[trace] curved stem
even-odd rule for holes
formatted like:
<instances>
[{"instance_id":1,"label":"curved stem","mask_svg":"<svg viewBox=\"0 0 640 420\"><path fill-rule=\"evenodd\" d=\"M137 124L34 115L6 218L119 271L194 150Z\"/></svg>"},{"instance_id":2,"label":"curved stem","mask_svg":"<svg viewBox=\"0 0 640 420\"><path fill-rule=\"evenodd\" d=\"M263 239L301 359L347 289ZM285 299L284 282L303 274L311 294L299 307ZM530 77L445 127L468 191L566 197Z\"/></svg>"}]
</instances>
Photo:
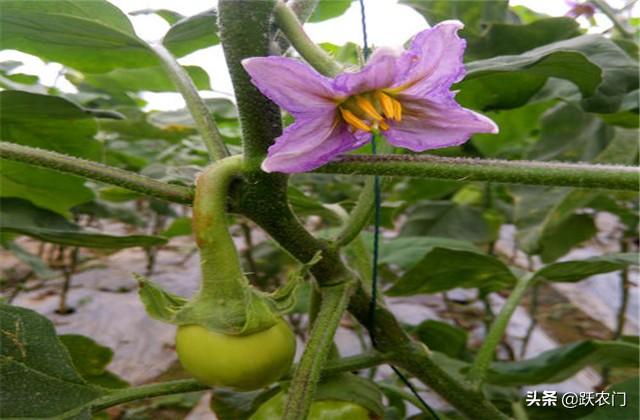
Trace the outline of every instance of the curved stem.
<instances>
[{"instance_id":1,"label":"curved stem","mask_svg":"<svg viewBox=\"0 0 640 420\"><path fill-rule=\"evenodd\" d=\"M228 230L227 213L227 206L229 186L234 177L243 171L243 158L241 154L223 159L211 165L196 179L196 192L193 208L193 226L196 242L200 250L202 275L202 288L200 292L216 298L224 298L225 304L232 300L244 301L245 288L249 284L241 268L235 245Z\"/></svg>"},{"instance_id":2,"label":"curved stem","mask_svg":"<svg viewBox=\"0 0 640 420\"><path fill-rule=\"evenodd\" d=\"M578 163L522 161L518 160L512 161L488 159L460 158L451 158L423 155L379 155L375 156L365 155L349 155L314 171L321 173L426 177L464 181L491 181L517 184L579 187L584 188L599 188L637 191L640 185L640 168L620 165L607 165Z\"/></svg>"},{"instance_id":3,"label":"curved stem","mask_svg":"<svg viewBox=\"0 0 640 420\"><path fill-rule=\"evenodd\" d=\"M468 377L471 383L478 389L479 389L486 376L488 370L495 354L495 350L500 343L510 320L514 312L518 306L528 286L533 278L533 275L528 275L519 280L506 301L502 309L495 319L478 352L468 373Z\"/></svg>"},{"instance_id":4,"label":"curved stem","mask_svg":"<svg viewBox=\"0 0 640 420\"><path fill-rule=\"evenodd\" d=\"M312 328L310 336L299 364L295 371L289 390L283 420L306 419L322 369L328 357L332 347L335 332L349 301L350 293L353 288L353 282L346 282L335 286L321 288L322 298L320 308Z\"/></svg>"},{"instance_id":5,"label":"curved stem","mask_svg":"<svg viewBox=\"0 0 640 420\"><path fill-rule=\"evenodd\" d=\"M212 161L221 159L229 155L223 139L211 114L202 98L200 97L196 88L189 75L173 56L163 45L158 43L149 46L159 58L164 70L183 97L190 112L194 120Z\"/></svg>"},{"instance_id":6,"label":"curved stem","mask_svg":"<svg viewBox=\"0 0 640 420\"><path fill-rule=\"evenodd\" d=\"M309 39L295 13L283 2L278 0L274 9L275 20L277 25L300 55L314 68L323 75L330 77L334 77L341 71L341 67L323 50Z\"/></svg>"},{"instance_id":7,"label":"curved stem","mask_svg":"<svg viewBox=\"0 0 640 420\"><path fill-rule=\"evenodd\" d=\"M77 175L89 179L114 185L155 198L183 204L191 204L194 192L192 188L166 183L129 171L47 150L24 146L10 142L0 141L0 158L56 170L62 172Z\"/></svg>"}]
</instances>

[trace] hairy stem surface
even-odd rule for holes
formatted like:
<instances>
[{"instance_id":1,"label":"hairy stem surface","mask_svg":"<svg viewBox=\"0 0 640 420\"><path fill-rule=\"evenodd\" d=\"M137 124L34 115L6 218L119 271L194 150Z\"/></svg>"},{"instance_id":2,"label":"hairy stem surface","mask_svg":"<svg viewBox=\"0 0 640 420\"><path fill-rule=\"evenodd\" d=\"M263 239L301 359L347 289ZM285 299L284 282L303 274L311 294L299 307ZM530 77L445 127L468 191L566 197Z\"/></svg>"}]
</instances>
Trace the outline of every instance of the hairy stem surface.
<instances>
[{"instance_id":1,"label":"hairy stem surface","mask_svg":"<svg viewBox=\"0 0 640 420\"><path fill-rule=\"evenodd\" d=\"M152 49L159 58L166 73L174 84L183 97L190 112L194 120L212 161L221 159L229 155L222 136L219 131L215 122L204 101L199 95L197 90L189 75L168 50L160 43L151 45Z\"/></svg>"}]
</instances>

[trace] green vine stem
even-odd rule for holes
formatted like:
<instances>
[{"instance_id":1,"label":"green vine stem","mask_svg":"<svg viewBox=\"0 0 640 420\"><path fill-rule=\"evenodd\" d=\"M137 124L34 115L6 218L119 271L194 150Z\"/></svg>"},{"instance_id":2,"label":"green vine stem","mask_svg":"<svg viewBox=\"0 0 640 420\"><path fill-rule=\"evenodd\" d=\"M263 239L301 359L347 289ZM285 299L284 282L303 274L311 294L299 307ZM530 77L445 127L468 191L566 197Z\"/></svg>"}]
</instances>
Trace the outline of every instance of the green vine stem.
<instances>
[{"instance_id":1,"label":"green vine stem","mask_svg":"<svg viewBox=\"0 0 640 420\"><path fill-rule=\"evenodd\" d=\"M174 84L183 97L190 112L194 120L212 161L221 159L229 155L223 139L213 118L204 101L199 95L197 90L193 82L188 74L169 51L162 44L158 43L150 46L160 60L163 68L170 79Z\"/></svg>"},{"instance_id":2,"label":"green vine stem","mask_svg":"<svg viewBox=\"0 0 640 420\"><path fill-rule=\"evenodd\" d=\"M451 158L426 155L350 155L343 157L316 170L315 172L338 174L403 176L426 177L464 181L491 181L517 184L579 187L637 191L640 185L640 168L621 165L607 165L583 163L543 162L516 160L512 161L492 159L462 158Z\"/></svg>"},{"instance_id":3,"label":"green vine stem","mask_svg":"<svg viewBox=\"0 0 640 420\"><path fill-rule=\"evenodd\" d=\"M94 413L116 405L147 398L207 390L209 386L200 383L193 379L185 379L151 384L115 390L109 394L96 400L92 405L92 410ZM385 362L389 356L373 351L353 356L343 358L330 361L326 367L322 372L322 376L327 376L343 372L348 372L373 367Z\"/></svg>"},{"instance_id":4,"label":"green vine stem","mask_svg":"<svg viewBox=\"0 0 640 420\"><path fill-rule=\"evenodd\" d=\"M321 288L321 300L319 310L315 320L301 360L294 372L293 378L289 389L283 420L296 420L306 418L311 405L317 384L321 376L321 371L327 360L332 348L333 339L341 318L347 307L354 282L345 282L335 286Z\"/></svg>"},{"instance_id":5,"label":"green vine stem","mask_svg":"<svg viewBox=\"0 0 640 420\"><path fill-rule=\"evenodd\" d=\"M334 77L341 71L341 67L323 50L309 39L295 13L282 0L277 0L274 10L276 24L295 48L307 62L319 72L329 77Z\"/></svg>"},{"instance_id":6,"label":"green vine stem","mask_svg":"<svg viewBox=\"0 0 640 420\"><path fill-rule=\"evenodd\" d=\"M478 352L468 373L468 378L475 388L479 389L485 378L495 354L495 350L500 343L510 320L513 314L523 297L526 290L533 278L533 275L528 275L519 279L500 312L496 317Z\"/></svg>"},{"instance_id":7,"label":"green vine stem","mask_svg":"<svg viewBox=\"0 0 640 420\"><path fill-rule=\"evenodd\" d=\"M30 147L0 140L0 158L56 170L65 173L77 175L92 180L103 182L156 198L182 204L192 204L194 193L192 188L166 183L129 171L47 150Z\"/></svg>"}]
</instances>

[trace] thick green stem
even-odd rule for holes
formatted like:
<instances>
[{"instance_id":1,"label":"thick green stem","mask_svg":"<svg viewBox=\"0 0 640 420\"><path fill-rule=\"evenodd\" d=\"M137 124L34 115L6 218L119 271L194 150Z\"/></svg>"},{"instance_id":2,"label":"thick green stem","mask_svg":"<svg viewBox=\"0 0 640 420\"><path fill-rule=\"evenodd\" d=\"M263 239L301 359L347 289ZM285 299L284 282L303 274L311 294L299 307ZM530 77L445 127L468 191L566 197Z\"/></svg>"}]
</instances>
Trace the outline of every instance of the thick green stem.
<instances>
[{"instance_id":1,"label":"thick green stem","mask_svg":"<svg viewBox=\"0 0 640 420\"><path fill-rule=\"evenodd\" d=\"M161 44L155 44L150 46L159 58L163 68L169 77L183 97L190 112L194 120L212 161L221 159L229 155L222 136L219 131L215 122L203 99L199 96L198 92L193 82L188 74L169 51Z\"/></svg>"},{"instance_id":2,"label":"thick green stem","mask_svg":"<svg viewBox=\"0 0 640 420\"><path fill-rule=\"evenodd\" d=\"M329 77L335 77L342 69L328 54L309 39L295 13L283 2L278 0L274 9L275 20L277 25L300 55L313 67L322 74Z\"/></svg>"},{"instance_id":3,"label":"thick green stem","mask_svg":"<svg viewBox=\"0 0 640 420\"><path fill-rule=\"evenodd\" d=\"M260 165L274 139L281 134L281 113L279 108L259 92L251 82L241 63L245 58L269 55L269 38L270 20L274 4L274 0L255 1L248 5L245 1L220 0L218 8L221 41L235 93L241 126L245 160L246 158L249 181L252 185L258 182L282 182L287 178L277 174L267 177L260 173ZM253 179L253 173L257 172L260 179ZM258 185L258 188L270 188L265 185Z\"/></svg>"},{"instance_id":4,"label":"thick green stem","mask_svg":"<svg viewBox=\"0 0 640 420\"><path fill-rule=\"evenodd\" d=\"M186 379L145 385L112 391L110 394L100 398L92 406L92 411L96 412L117 405L137 400L175 394L200 391L210 389L210 387L200 383L193 379ZM330 361L326 367L322 372L322 376L328 376L343 372L348 372L362 369L366 369L384 363L389 356L373 351L339 359Z\"/></svg>"},{"instance_id":5,"label":"thick green stem","mask_svg":"<svg viewBox=\"0 0 640 420\"><path fill-rule=\"evenodd\" d=\"M183 204L190 204L193 200L193 189L173 184L169 184L129 171L47 150L29 147L9 142L0 141L0 158L56 170L65 173L77 175L86 178L118 186L149 196L160 199Z\"/></svg>"},{"instance_id":6,"label":"thick green stem","mask_svg":"<svg viewBox=\"0 0 640 420\"><path fill-rule=\"evenodd\" d=\"M313 325L310 336L299 364L295 371L289 390L283 420L294 420L306 418L308 414L322 369L326 362L331 350L335 333L343 314L347 307L349 301L350 293L353 289L353 282L347 282L334 286L321 288L321 301L319 311Z\"/></svg>"},{"instance_id":7,"label":"thick green stem","mask_svg":"<svg viewBox=\"0 0 640 420\"><path fill-rule=\"evenodd\" d=\"M640 168L620 165L607 165L580 163L512 161L488 159L450 158L422 155L417 156L409 155L349 155L316 170L321 173L426 177L464 181L491 181L517 184L579 187L637 191L640 185Z\"/></svg>"},{"instance_id":8,"label":"thick green stem","mask_svg":"<svg viewBox=\"0 0 640 420\"><path fill-rule=\"evenodd\" d=\"M523 297L533 277L531 274L518 280L517 284L506 301L500 312L496 317L478 352L468 373L468 377L471 383L478 389L479 389L485 378L494 356L496 348L500 343L511 318Z\"/></svg>"},{"instance_id":9,"label":"thick green stem","mask_svg":"<svg viewBox=\"0 0 640 420\"><path fill-rule=\"evenodd\" d=\"M228 192L232 179L243 171L243 159L241 155L236 155L219 161L209 166L196 180L196 192L193 209L193 226L196 242L200 250L202 275L202 288L200 293L217 299L244 301L245 288L249 286L242 270L234 243L228 230L227 211Z\"/></svg>"}]
</instances>

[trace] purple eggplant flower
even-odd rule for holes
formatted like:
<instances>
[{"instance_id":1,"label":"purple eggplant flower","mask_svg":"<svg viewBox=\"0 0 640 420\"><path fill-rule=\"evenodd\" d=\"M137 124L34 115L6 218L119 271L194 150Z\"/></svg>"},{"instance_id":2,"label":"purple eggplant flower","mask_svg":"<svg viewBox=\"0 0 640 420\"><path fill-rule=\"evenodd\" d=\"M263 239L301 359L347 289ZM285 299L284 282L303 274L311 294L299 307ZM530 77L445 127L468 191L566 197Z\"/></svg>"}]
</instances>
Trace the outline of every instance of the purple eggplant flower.
<instances>
[{"instance_id":1,"label":"purple eggplant flower","mask_svg":"<svg viewBox=\"0 0 640 420\"><path fill-rule=\"evenodd\" d=\"M308 171L324 165L338 155L358 148L370 141L373 131L379 130L391 144L417 152L463 144L473 133L498 133L498 128L493 121L473 111L461 107L455 100L455 92L450 91L451 85L464 77L463 55L466 44L456 33L464 26L459 21L447 21L416 34L408 51L397 51L386 48L378 48L360 71L341 73L333 79L323 76L299 60L282 57L258 57L245 59L242 64L251 77L253 84L265 95L296 118L268 150L268 156L262 164L263 171L292 173Z\"/></svg>"}]
</instances>

